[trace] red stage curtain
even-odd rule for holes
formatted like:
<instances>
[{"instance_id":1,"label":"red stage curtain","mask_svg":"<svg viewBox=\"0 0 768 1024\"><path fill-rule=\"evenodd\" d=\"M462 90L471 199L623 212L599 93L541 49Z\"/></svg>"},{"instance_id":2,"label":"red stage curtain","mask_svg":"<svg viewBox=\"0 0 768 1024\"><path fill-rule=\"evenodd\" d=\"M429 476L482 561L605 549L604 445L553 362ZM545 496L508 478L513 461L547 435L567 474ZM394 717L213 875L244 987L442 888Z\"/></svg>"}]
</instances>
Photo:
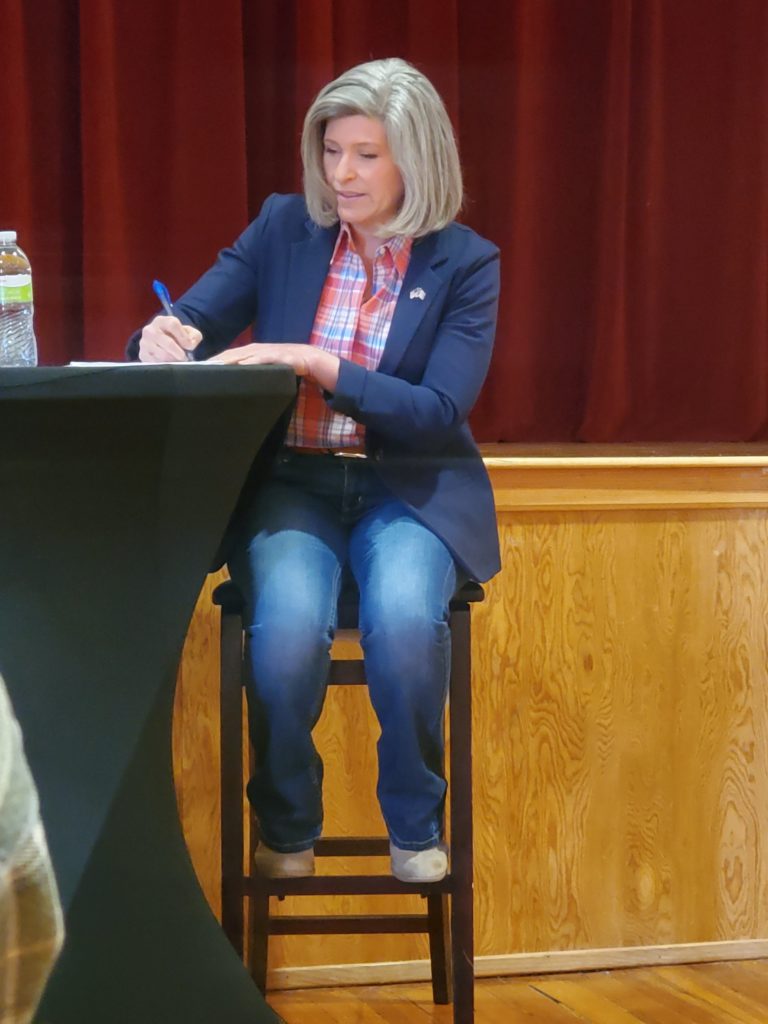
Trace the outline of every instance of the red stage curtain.
<instances>
[{"instance_id":1,"label":"red stage curtain","mask_svg":"<svg viewBox=\"0 0 768 1024\"><path fill-rule=\"evenodd\" d=\"M496 355L473 425L480 441L743 440L768 437L768 4L763 0L402 0L163 0L0 0L0 227L16 227L33 264L41 362L55 363L74 358L119 358L126 335L154 311L151 278L160 276L176 294L240 231L268 193L299 188L298 140L304 110L319 86L345 67L376 56L401 55L424 69L445 97L457 130L467 176L466 221L502 248L503 299Z\"/></svg>"}]
</instances>

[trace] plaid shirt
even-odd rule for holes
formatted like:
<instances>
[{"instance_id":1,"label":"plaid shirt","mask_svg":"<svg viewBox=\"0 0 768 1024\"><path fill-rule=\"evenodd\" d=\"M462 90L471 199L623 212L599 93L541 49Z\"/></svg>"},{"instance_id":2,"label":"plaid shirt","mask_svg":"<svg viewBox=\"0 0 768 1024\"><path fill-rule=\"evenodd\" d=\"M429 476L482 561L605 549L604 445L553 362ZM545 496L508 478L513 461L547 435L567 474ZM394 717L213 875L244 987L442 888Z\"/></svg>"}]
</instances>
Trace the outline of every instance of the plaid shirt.
<instances>
[{"instance_id":1,"label":"plaid shirt","mask_svg":"<svg viewBox=\"0 0 768 1024\"><path fill-rule=\"evenodd\" d=\"M14 715L3 682L0 678L0 1020L5 1024L26 1024L31 1020L63 938L62 915L39 810L36 790L24 755L20 730Z\"/></svg>"},{"instance_id":2,"label":"plaid shirt","mask_svg":"<svg viewBox=\"0 0 768 1024\"><path fill-rule=\"evenodd\" d=\"M355 249L348 225L343 224L333 253L310 339L311 344L372 370L377 368L381 359L411 253L412 238L394 237L380 245L374 260L371 297L364 301L367 279L364 263ZM302 379L285 443L292 446L330 448L363 446L363 428L351 418L332 411L325 402L320 388Z\"/></svg>"}]
</instances>

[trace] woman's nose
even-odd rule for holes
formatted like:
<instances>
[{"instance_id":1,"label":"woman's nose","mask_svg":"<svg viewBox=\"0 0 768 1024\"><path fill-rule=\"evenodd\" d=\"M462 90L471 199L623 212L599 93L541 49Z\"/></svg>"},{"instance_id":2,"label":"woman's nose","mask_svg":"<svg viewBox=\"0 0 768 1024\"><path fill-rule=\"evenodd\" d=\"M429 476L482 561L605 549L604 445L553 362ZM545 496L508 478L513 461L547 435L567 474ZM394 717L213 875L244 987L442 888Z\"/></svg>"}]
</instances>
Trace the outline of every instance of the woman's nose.
<instances>
[{"instance_id":1,"label":"woman's nose","mask_svg":"<svg viewBox=\"0 0 768 1024\"><path fill-rule=\"evenodd\" d=\"M342 154L336 166L336 178L341 181L349 180L353 175L351 163L347 155Z\"/></svg>"}]
</instances>

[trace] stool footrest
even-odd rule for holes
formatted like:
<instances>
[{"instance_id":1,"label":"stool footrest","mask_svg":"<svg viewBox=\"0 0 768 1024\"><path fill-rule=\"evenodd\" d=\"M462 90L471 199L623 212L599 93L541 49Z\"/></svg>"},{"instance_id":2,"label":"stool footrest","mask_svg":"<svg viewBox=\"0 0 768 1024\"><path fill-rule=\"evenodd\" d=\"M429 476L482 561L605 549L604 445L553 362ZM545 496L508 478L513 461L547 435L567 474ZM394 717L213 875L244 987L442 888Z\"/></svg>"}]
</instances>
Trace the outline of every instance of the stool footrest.
<instances>
[{"instance_id":1,"label":"stool footrest","mask_svg":"<svg viewBox=\"0 0 768 1024\"><path fill-rule=\"evenodd\" d=\"M267 895L279 896L362 895L396 894L429 896L441 893L450 893L454 890L450 874L439 882L423 883L405 883L391 876L379 875L363 876L329 875L294 878L261 878L255 875L242 879L242 894L250 896Z\"/></svg>"},{"instance_id":2,"label":"stool footrest","mask_svg":"<svg viewBox=\"0 0 768 1024\"><path fill-rule=\"evenodd\" d=\"M323 934L378 934L427 933L429 929L428 917L424 915L287 915L283 917L271 917L269 923L269 931L272 935Z\"/></svg>"},{"instance_id":3,"label":"stool footrest","mask_svg":"<svg viewBox=\"0 0 768 1024\"><path fill-rule=\"evenodd\" d=\"M322 837L316 841L314 849L316 856L389 856L389 839L380 837Z\"/></svg>"},{"instance_id":4,"label":"stool footrest","mask_svg":"<svg viewBox=\"0 0 768 1024\"><path fill-rule=\"evenodd\" d=\"M364 661L360 659L351 659L347 660L332 660L329 670L329 685L367 685Z\"/></svg>"}]
</instances>

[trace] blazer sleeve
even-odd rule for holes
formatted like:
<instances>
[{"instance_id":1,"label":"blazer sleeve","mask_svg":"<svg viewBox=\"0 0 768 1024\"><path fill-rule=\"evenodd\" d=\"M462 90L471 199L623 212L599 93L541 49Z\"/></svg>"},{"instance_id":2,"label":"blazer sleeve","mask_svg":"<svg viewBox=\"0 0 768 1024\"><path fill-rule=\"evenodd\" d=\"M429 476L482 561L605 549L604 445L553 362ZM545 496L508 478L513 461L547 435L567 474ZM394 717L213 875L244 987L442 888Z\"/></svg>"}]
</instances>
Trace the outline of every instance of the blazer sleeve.
<instances>
[{"instance_id":1,"label":"blazer sleeve","mask_svg":"<svg viewBox=\"0 0 768 1024\"><path fill-rule=\"evenodd\" d=\"M465 422L477 398L488 371L496 329L499 289L499 251L488 243L483 253L454 279L435 333L434 341L421 380L415 383L377 371L368 370L348 360L342 360L336 390L327 398L330 407L355 419L382 437L405 445L439 449L453 432Z\"/></svg>"},{"instance_id":2,"label":"blazer sleeve","mask_svg":"<svg viewBox=\"0 0 768 1024\"><path fill-rule=\"evenodd\" d=\"M257 218L248 226L231 246L220 251L215 262L174 304L174 309L181 322L201 330L203 339L195 352L195 360L204 360L222 351L255 320L258 306L258 266L278 196L272 195L265 201ZM126 348L127 358L138 360L138 347L141 334L140 330L131 335Z\"/></svg>"}]
</instances>

